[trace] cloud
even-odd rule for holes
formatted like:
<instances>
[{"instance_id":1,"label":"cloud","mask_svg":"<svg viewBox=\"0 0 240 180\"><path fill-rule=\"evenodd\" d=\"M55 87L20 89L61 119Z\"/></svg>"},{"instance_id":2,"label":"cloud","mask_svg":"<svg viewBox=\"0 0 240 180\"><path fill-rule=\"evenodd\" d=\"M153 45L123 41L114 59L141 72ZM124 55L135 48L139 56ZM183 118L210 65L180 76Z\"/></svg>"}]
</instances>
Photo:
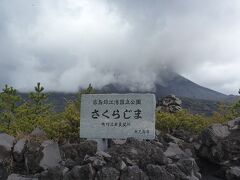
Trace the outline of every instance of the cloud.
<instances>
[{"instance_id":1,"label":"cloud","mask_svg":"<svg viewBox=\"0 0 240 180\"><path fill-rule=\"evenodd\" d=\"M188 0L184 1L152 0L151 2L144 0L121 1L99 0L61 0L57 1L41 0L12 1L2 0L0 4L0 85L8 83L23 91L30 90L39 81L43 83L48 90L65 91L76 91L80 86L84 87L91 83L97 88L112 82L119 82L129 85L133 88L150 89L154 88L154 82L158 79L158 74L167 68L184 75L196 82L219 91L227 93L234 93L238 87L240 71L238 72L240 52L238 48L240 44L240 25L239 21L240 15L240 2L236 0L230 1L225 0L221 1L213 0L204 2L199 0L195 1Z\"/></svg>"}]
</instances>

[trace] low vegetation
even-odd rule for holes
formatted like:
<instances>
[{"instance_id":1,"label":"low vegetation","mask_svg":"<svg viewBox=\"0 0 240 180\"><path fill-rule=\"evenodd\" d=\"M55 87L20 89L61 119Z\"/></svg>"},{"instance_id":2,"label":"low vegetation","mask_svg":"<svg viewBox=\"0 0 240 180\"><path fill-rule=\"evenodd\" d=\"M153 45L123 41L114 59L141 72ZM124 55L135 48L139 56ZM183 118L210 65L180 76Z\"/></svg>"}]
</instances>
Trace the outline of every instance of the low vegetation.
<instances>
[{"instance_id":1,"label":"low vegetation","mask_svg":"<svg viewBox=\"0 0 240 180\"><path fill-rule=\"evenodd\" d=\"M86 94L95 93L95 91L90 84L87 89L78 92L78 97L74 100L70 100L67 102L63 111L59 112L54 111L54 107L47 101L48 97L48 94L44 92L44 87L38 82L33 92L29 93L28 98L24 100L18 95L16 89L7 85L2 90L0 94L0 131L16 136L22 136L31 132L35 127L41 127L47 134L48 138L58 140L79 138L80 114L80 102L82 94ZM192 114L186 110L183 110L176 113L158 112L156 114L156 129L165 132L171 132L177 129L181 129L190 131L194 133L198 133L204 128L213 123L223 123L226 121L234 118L240 116L240 101L239 101L231 106L227 106L223 104L219 104L219 110L209 117L207 117L200 115Z\"/></svg>"},{"instance_id":2,"label":"low vegetation","mask_svg":"<svg viewBox=\"0 0 240 180\"><path fill-rule=\"evenodd\" d=\"M17 94L17 90L12 87L5 86L5 87L0 94L0 131L16 136L22 136L31 132L34 128L39 127L43 129L47 134L49 138L58 140L59 139L70 139L79 137L80 102L80 98L82 93L94 93L94 89L90 86L86 89L78 93L78 98L67 102L63 112L55 112L53 106L47 102L48 94L44 92L44 88L39 82L35 88L34 92L29 93L28 99L26 100L21 99Z\"/></svg>"}]
</instances>

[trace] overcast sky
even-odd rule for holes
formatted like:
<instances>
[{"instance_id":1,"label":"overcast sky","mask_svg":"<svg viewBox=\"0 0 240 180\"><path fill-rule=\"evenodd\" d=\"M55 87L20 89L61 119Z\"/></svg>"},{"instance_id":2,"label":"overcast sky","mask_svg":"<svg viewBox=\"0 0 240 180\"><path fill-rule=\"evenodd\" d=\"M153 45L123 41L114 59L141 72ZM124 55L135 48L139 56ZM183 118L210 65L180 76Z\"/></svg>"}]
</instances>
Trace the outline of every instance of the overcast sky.
<instances>
[{"instance_id":1,"label":"overcast sky","mask_svg":"<svg viewBox=\"0 0 240 180\"><path fill-rule=\"evenodd\" d=\"M119 82L127 84L138 84L139 88L151 89L159 72L164 72L164 69L170 69L203 86L228 94L236 94L240 85L240 0L234 0L101 0L0 0L0 85L9 84L22 91L30 90L40 80L47 90L66 91L76 91L80 86L85 87L91 82L95 88L113 82Z\"/></svg>"}]
</instances>

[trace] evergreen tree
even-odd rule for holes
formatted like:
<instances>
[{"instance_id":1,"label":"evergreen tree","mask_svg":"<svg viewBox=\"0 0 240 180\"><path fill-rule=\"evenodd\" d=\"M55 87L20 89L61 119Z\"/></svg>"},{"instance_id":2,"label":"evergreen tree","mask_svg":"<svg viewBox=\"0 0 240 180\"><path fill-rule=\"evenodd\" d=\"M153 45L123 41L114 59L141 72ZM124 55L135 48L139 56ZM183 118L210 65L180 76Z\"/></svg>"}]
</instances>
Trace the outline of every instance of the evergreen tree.
<instances>
[{"instance_id":1,"label":"evergreen tree","mask_svg":"<svg viewBox=\"0 0 240 180\"><path fill-rule=\"evenodd\" d=\"M96 90L92 87L91 82L86 89L84 89L80 90L77 94L77 99L74 101L76 108L80 110L81 98L82 94L95 94L96 92Z\"/></svg>"},{"instance_id":2,"label":"evergreen tree","mask_svg":"<svg viewBox=\"0 0 240 180\"><path fill-rule=\"evenodd\" d=\"M89 84L89 86L85 89L82 90L78 92L77 97L77 99L72 101L68 101L65 107L65 110L63 114L64 118L63 122L64 128L62 128L63 132L61 133L67 138L71 139L78 138L79 136L80 118L80 110L81 98L82 94L93 94L96 92L94 88L93 88L91 84Z\"/></svg>"},{"instance_id":3,"label":"evergreen tree","mask_svg":"<svg viewBox=\"0 0 240 180\"><path fill-rule=\"evenodd\" d=\"M239 100L232 106L231 110L233 118L240 117L240 100ZM240 95L240 88L238 92Z\"/></svg>"},{"instance_id":4,"label":"evergreen tree","mask_svg":"<svg viewBox=\"0 0 240 180\"><path fill-rule=\"evenodd\" d=\"M52 105L47 102L48 95L44 92L44 87L39 83L38 82L34 89L34 92L29 93L29 99L19 106L18 105L16 116L17 118L16 123L13 124L13 127L11 132L12 134L23 133L27 133L31 132L34 128L39 127L43 128L45 130L49 130L49 133L50 132L53 126L53 116Z\"/></svg>"},{"instance_id":5,"label":"evergreen tree","mask_svg":"<svg viewBox=\"0 0 240 180\"><path fill-rule=\"evenodd\" d=\"M5 86L0 94L0 121L1 125L3 125L9 129L11 124L16 118L15 116L16 114L17 102L18 104L21 100L21 99L17 94L17 90L12 87L7 86L9 85L5 85Z\"/></svg>"},{"instance_id":6,"label":"evergreen tree","mask_svg":"<svg viewBox=\"0 0 240 180\"><path fill-rule=\"evenodd\" d=\"M47 103L48 94L44 93L44 87L42 86L41 85L39 81L37 84L37 86L35 86L35 92L32 92L29 94L30 102L28 103L29 107L35 115L43 115L49 112L51 108L51 105Z\"/></svg>"}]
</instances>

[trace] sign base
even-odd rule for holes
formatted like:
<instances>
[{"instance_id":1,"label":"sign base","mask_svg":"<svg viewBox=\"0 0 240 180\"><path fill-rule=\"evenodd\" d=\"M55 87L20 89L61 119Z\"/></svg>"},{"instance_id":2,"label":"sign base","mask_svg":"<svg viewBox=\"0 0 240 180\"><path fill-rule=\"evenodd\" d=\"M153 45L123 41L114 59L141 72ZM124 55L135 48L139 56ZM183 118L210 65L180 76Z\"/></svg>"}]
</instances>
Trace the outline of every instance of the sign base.
<instances>
[{"instance_id":1,"label":"sign base","mask_svg":"<svg viewBox=\"0 0 240 180\"><path fill-rule=\"evenodd\" d=\"M108 139L89 139L87 140L92 140L97 142L97 151L106 151L108 148Z\"/></svg>"}]
</instances>

